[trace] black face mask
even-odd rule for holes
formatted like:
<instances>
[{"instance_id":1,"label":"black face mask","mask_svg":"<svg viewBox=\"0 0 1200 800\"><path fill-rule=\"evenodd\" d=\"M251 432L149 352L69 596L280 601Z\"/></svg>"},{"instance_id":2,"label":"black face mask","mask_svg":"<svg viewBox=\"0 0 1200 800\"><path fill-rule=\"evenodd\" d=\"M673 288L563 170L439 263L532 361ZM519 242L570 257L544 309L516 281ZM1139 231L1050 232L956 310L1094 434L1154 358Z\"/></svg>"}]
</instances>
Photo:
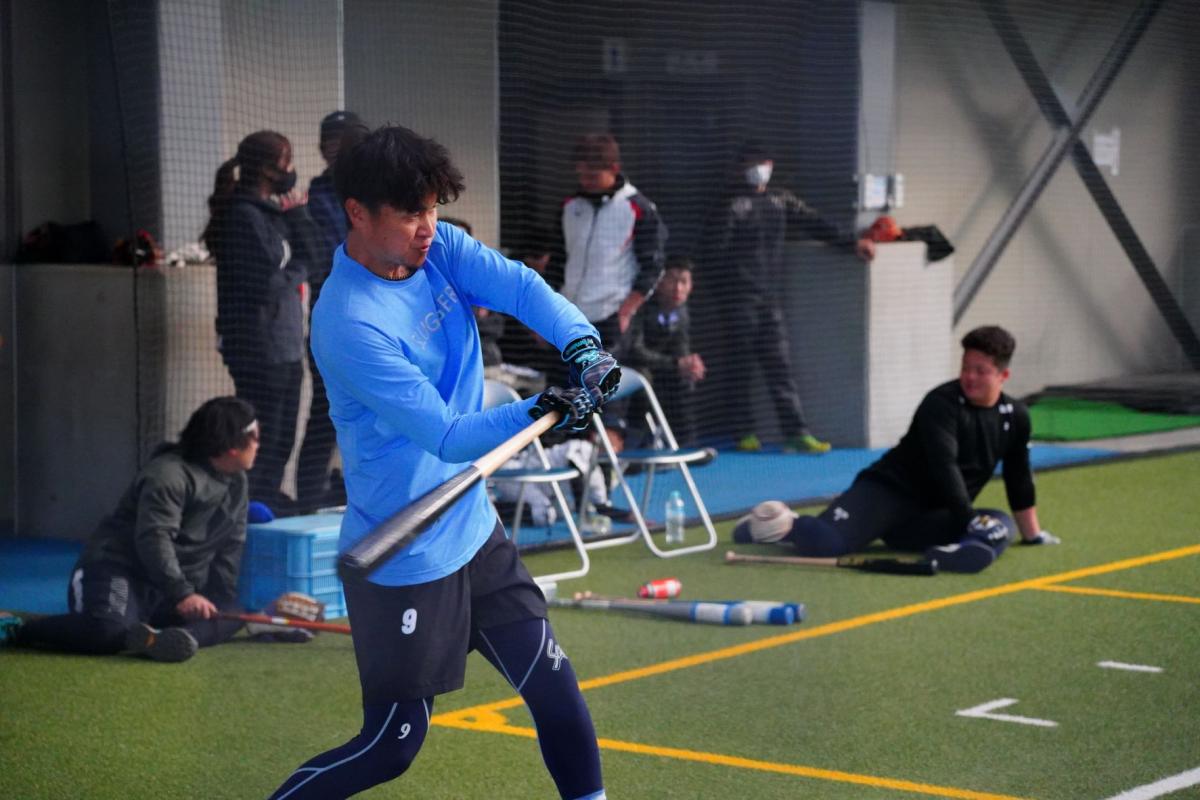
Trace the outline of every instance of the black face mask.
<instances>
[{"instance_id":1,"label":"black face mask","mask_svg":"<svg viewBox=\"0 0 1200 800\"><path fill-rule=\"evenodd\" d=\"M288 171L272 181L271 189L274 194L283 195L288 193L295 187L297 180L297 173L294 171Z\"/></svg>"}]
</instances>

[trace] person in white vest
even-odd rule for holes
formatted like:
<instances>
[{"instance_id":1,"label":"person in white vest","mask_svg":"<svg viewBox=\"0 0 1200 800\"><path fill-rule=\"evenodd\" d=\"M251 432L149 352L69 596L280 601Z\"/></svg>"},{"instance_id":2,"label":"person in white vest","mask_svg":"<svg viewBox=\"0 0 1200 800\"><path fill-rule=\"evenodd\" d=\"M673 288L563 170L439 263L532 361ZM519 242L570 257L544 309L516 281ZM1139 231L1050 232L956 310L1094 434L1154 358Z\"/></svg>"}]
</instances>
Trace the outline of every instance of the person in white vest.
<instances>
[{"instance_id":1,"label":"person in white vest","mask_svg":"<svg viewBox=\"0 0 1200 800\"><path fill-rule=\"evenodd\" d=\"M652 293L663 272L667 231L654 203L637 189L622 172L619 144L610 133L593 133L582 136L575 145L573 159L580 188L564 205L561 218L565 254L563 295L582 311L618 361L625 355L625 336L635 314ZM605 418L618 450L623 443L623 404L619 402L606 405Z\"/></svg>"}]
</instances>

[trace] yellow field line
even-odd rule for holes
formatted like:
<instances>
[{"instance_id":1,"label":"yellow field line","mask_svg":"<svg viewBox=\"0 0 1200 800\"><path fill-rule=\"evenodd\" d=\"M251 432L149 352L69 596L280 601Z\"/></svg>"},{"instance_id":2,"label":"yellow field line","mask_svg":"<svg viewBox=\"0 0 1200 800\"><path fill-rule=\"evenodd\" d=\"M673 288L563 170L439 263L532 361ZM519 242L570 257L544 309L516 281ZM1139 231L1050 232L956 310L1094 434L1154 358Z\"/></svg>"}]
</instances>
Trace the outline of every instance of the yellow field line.
<instances>
[{"instance_id":1,"label":"yellow field line","mask_svg":"<svg viewBox=\"0 0 1200 800\"><path fill-rule=\"evenodd\" d=\"M1200 544L1185 547L1002 585L872 613L848 619L666 661L583 681L579 684L582 691L640 679L777 647L915 615L1031 589L1041 589L1050 585L1200 554ZM494 719L495 712L520 706L523 702L518 695L504 700L435 715L431 721L435 724L447 724L457 721Z\"/></svg>"},{"instance_id":2,"label":"yellow field line","mask_svg":"<svg viewBox=\"0 0 1200 800\"><path fill-rule=\"evenodd\" d=\"M1032 589L1057 589L1056 584L1198 554L1200 545L1186 547L1003 585L873 613L804 630L688 656L581 682L579 687L586 690L647 677L858 628L873 624ZM816 768L768 762L677 748L646 745L610 739L598 739L603 749L805 777L966 800L1022 800L1014 797ZM523 701L518 697L436 715L430 721L442 727L536 738L536 730L510 724L501 711L520 705Z\"/></svg>"},{"instance_id":3,"label":"yellow field line","mask_svg":"<svg viewBox=\"0 0 1200 800\"><path fill-rule=\"evenodd\" d=\"M600 738L597 743L603 749L693 762L853 784L963 800L1024 800L1018 797L860 774L797 765L777 763L721 754L678 748L647 745L619 740ZM511 725L506 722L468 723L460 720L441 724L447 727L480 732L498 733L536 739L536 729Z\"/></svg>"},{"instance_id":4,"label":"yellow field line","mask_svg":"<svg viewBox=\"0 0 1200 800\"><path fill-rule=\"evenodd\" d=\"M1200 604L1200 598L1187 596L1151 593L1135 592L1087 587L1061 586L1056 586L1035 587L1040 590L1087 595L1103 596L1130 599L1196 604Z\"/></svg>"}]
</instances>

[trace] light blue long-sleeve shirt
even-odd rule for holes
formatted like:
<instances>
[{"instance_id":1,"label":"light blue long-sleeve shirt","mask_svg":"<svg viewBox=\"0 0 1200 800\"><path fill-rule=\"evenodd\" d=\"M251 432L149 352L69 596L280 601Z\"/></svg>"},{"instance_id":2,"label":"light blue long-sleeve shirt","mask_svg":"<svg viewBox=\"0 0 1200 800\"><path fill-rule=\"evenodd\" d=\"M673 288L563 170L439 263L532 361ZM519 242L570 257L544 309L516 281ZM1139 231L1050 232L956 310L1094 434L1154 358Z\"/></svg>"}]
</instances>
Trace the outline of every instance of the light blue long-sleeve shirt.
<instances>
[{"instance_id":1,"label":"light blue long-sleeve shirt","mask_svg":"<svg viewBox=\"0 0 1200 800\"><path fill-rule=\"evenodd\" d=\"M348 499L338 549L344 553L375 526L527 426L533 398L483 411L483 371L480 340L472 306L481 306L516 317L559 348L584 335L599 336L580 311L555 292L534 271L477 242L454 225L439 223L425 265L404 281L391 281L377 276L346 254L344 245L337 248L332 269L312 314L311 347L325 384L343 463ZM452 573L469 561L497 523L483 484L474 487L410 545L372 574L371 581L385 585L406 585L432 581Z\"/></svg>"}]
</instances>

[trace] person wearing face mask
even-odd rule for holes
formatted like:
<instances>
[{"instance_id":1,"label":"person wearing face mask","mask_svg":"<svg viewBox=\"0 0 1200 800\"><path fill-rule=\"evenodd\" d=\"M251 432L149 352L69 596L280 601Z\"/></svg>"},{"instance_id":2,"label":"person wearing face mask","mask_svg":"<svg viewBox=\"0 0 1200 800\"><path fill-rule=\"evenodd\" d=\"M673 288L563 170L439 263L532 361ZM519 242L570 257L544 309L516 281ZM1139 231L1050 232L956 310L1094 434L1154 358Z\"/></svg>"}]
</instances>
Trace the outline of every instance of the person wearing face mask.
<instances>
[{"instance_id":1,"label":"person wearing face mask","mask_svg":"<svg viewBox=\"0 0 1200 800\"><path fill-rule=\"evenodd\" d=\"M284 467L294 446L304 353L302 286L315 259L314 229L302 193L294 191L297 176L292 163L292 147L286 136L266 129L246 136L239 145L236 155L217 170L213 195L209 198L210 220L202 237L215 258L217 269L217 345L233 380L237 396L250 402L258 411L262 429L260 453L254 469L249 473L250 496L277 511L289 511L293 502L281 489Z\"/></svg>"},{"instance_id":2,"label":"person wearing face mask","mask_svg":"<svg viewBox=\"0 0 1200 800\"><path fill-rule=\"evenodd\" d=\"M783 311L778 300L783 282L784 240L790 234L799 234L854 251L863 261L870 261L875 253L871 240L849 238L788 190L769 188L774 163L765 149L755 143L744 146L740 159L741 183L725 210L716 253L721 262L719 289L726 326L723 330L735 341L750 343L751 360L739 357L728 369L742 371L755 362L761 368L782 429L785 450L812 453L828 452L830 445L813 436L806 423L792 369ZM734 425L734 438L740 451L758 451L762 446L743 401L726 416ZM736 384L745 385L748 375L736 375Z\"/></svg>"}]
</instances>

